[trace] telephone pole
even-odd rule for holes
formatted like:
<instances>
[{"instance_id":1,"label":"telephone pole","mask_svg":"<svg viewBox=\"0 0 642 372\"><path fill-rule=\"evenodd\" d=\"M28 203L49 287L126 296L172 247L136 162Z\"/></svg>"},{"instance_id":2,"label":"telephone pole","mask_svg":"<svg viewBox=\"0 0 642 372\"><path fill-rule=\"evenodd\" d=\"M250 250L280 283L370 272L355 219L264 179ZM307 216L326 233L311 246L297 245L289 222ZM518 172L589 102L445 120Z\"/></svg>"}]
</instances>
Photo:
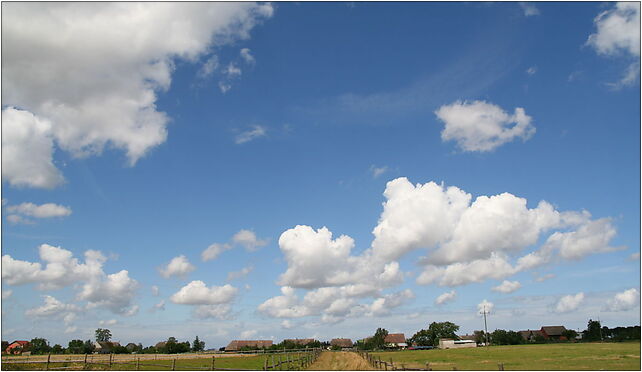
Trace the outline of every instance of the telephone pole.
<instances>
[{"instance_id":1,"label":"telephone pole","mask_svg":"<svg viewBox=\"0 0 642 372\"><path fill-rule=\"evenodd\" d=\"M487 315L486 307L484 304L482 313L484 317L485 332L486 344L485 346L488 346L489 344L488 338L487 323L486 315Z\"/></svg>"}]
</instances>

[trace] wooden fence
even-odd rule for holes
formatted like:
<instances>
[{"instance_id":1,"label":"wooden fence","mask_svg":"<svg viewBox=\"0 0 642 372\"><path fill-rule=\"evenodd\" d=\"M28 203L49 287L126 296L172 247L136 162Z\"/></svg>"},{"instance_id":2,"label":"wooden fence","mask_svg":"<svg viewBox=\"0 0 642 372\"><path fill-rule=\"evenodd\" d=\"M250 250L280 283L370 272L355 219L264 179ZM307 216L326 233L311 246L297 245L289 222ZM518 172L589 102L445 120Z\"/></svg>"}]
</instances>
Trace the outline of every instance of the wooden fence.
<instances>
[{"instance_id":1,"label":"wooden fence","mask_svg":"<svg viewBox=\"0 0 642 372\"><path fill-rule=\"evenodd\" d=\"M275 355L278 356L278 361L274 354L265 357L263 369L265 371L271 369L272 371L277 370L283 370L285 366L285 370L301 370L308 367L317 359L321 352L321 349L314 349L310 351L290 353L280 353Z\"/></svg>"},{"instance_id":2,"label":"wooden fence","mask_svg":"<svg viewBox=\"0 0 642 372\"><path fill-rule=\"evenodd\" d=\"M425 362L425 368L412 368L406 367L405 363L395 363L390 357L389 361L382 360L380 356L375 356L365 351L356 350L356 352L362 357L373 367L380 370L401 371L432 371L432 368L430 366L430 362ZM498 371L504 371L504 363L498 363ZM458 370L456 366L454 366L451 368L455 371Z\"/></svg>"}]
</instances>

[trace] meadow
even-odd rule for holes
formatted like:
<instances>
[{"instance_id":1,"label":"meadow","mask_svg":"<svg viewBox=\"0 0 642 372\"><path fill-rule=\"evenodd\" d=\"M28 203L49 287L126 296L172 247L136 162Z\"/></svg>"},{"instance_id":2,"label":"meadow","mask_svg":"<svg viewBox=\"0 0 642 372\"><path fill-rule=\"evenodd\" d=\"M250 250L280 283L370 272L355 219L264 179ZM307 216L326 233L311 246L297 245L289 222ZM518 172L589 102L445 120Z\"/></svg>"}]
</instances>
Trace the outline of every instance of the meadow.
<instances>
[{"instance_id":1,"label":"meadow","mask_svg":"<svg viewBox=\"0 0 642 372\"><path fill-rule=\"evenodd\" d=\"M392 358L396 366L403 364L408 368L425 368L425 363L429 362L432 370L453 370L453 366L460 370L498 370L498 364L503 363L505 370L640 370L640 342L626 342L622 343L569 343L499 346L459 349L435 350L408 350L371 353L376 357L388 361Z\"/></svg>"}]
</instances>

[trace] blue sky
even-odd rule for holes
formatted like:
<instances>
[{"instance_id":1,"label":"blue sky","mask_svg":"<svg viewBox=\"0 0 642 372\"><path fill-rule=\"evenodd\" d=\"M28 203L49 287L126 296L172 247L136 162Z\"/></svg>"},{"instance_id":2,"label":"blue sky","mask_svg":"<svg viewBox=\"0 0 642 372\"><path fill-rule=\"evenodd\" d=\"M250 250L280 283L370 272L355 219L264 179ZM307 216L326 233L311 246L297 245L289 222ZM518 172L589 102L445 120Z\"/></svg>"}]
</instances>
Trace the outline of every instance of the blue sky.
<instances>
[{"instance_id":1,"label":"blue sky","mask_svg":"<svg viewBox=\"0 0 642 372\"><path fill-rule=\"evenodd\" d=\"M589 318L599 317L608 326L639 324L640 256L640 166L639 3L356 3L197 3L3 4L2 187L2 339L47 338L52 344L91 338L96 327L110 328L115 340L149 345L172 336L188 341L198 335L209 347L225 346L231 339L311 337L326 340L336 337L363 338L379 327L410 336L433 321L455 321L465 334L484 326L477 309L484 300L492 309L488 328L523 329L555 324L583 330Z\"/></svg>"}]
</instances>

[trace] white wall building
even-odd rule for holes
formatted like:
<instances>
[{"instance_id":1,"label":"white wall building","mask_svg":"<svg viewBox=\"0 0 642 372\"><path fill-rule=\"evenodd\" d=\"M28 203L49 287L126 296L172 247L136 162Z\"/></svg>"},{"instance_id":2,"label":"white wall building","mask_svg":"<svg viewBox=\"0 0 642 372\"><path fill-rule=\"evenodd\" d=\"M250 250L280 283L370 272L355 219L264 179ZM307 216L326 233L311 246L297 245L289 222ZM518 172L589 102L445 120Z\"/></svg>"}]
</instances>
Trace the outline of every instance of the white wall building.
<instances>
[{"instance_id":1,"label":"white wall building","mask_svg":"<svg viewBox=\"0 0 642 372\"><path fill-rule=\"evenodd\" d=\"M441 338L439 341L439 348L441 349L460 348L466 348L477 347L476 341L472 340L456 340L445 338Z\"/></svg>"}]
</instances>

